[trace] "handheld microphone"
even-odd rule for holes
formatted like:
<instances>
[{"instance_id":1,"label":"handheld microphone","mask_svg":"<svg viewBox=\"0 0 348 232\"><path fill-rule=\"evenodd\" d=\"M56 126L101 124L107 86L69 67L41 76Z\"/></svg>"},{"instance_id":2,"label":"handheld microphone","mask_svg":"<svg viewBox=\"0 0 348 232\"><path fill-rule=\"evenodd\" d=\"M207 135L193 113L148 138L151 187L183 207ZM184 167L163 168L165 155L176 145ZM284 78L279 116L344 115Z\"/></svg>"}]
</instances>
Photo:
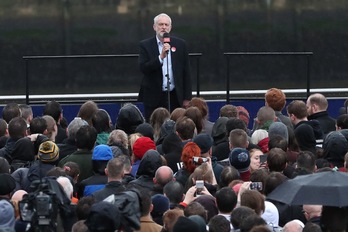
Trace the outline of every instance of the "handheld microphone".
<instances>
[{"instance_id":1,"label":"handheld microphone","mask_svg":"<svg viewBox=\"0 0 348 232\"><path fill-rule=\"evenodd\" d=\"M163 43L166 43L170 44L170 37L169 33L165 32L163 35ZM168 53L168 51L165 52Z\"/></svg>"}]
</instances>

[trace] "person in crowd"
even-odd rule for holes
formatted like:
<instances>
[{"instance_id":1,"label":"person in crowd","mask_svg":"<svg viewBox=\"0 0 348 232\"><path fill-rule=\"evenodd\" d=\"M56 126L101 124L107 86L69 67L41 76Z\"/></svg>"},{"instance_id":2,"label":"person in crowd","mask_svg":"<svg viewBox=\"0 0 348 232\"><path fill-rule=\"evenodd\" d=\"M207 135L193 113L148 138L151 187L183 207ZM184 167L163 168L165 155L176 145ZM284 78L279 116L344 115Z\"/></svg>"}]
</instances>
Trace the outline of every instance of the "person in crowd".
<instances>
[{"instance_id":1,"label":"person in crowd","mask_svg":"<svg viewBox=\"0 0 348 232\"><path fill-rule=\"evenodd\" d=\"M128 135L135 133L135 130L137 126L145 122L143 115L137 106L131 103L126 103L128 104L123 105L119 111L118 114L116 121L115 127L116 129L120 129L122 130Z\"/></svg>"},{"instance_id":2,"label":"person in crowd","mask_svg":"<svg viewBox=\"0 0 348 232\"><path fill-rule=\"evenodd\" d=\"M234 208L231 214L231 221L230 221L235 231L239 229L241 224L248 216L252 215L256 215L255 211L248 207L242 206Z\"/></svg>"},{"instance_id":3,"label":"person in crowd","mask_svg":"<svg viewBox=\"0 0 348 232\"><path fill-rule=\"evenodd\" d=\"M322 145L323 151L323 158L327 160L331 165L335 167L342 168L344 165L344 157L348 150L348 142L343 134L339 131L333 131L328 133L324 139L323 146Z\"/></svg>"},{"instance_id":4,"label":"person in crowd","mask_svg":"<svg viewBox=\"0 0 348 232\"><path fill-rule=\"evenodd\" d=\"M317 170L316 163L316 158L314 154L312 152L308 151L302 151L298 153L296 164L296 168L292 177L293 178L298 175L312 174L313 173Z\"/></svg>"},{"instance_id":5,"label":"person in crowd","mask_svg":"<svg viewBox=\"0 0 348 232\"><path fill-rule=\"evenodd\" d=\"M181 157L181 162L182 160L183 164L182 168L178 170L178 171L175 175L176 180L183 186L185 186L187 181L189 177L194 171L196 167L196 165L194 162L193 157L199 157L201 153L201 151L197 144L193 142L189 142L184 146Z\"/></svg>"},{"instance_id":6,"label":"person in crowd","mask_svg":"<svg viewBox=\"0 0 348 232\"><path fill-rule=\"evenodd\" d=\"M265 129L267 132L269 128L269 127L273 122L277 121L277 118L275 112L272 107L266 106L264 106L260 108L257 113L257 117L254 119L254 123L253 130L254 131L258 129Z\"/></svg>"},{"instance_id":7,"label":"person in crowd","mask_svg":"<svg viewBox=\"0 0 348 232\"><path fill-rule=\"evenodd\" d=\"M4 119L0 118L0 149L3 148L6 144L8 137L9 139L8 125Z\"/></svg>"},{"instance_id":8,"label":"person in crowd","mask_svg":"<svg viewBox=\"0 0 348 232\"><path fill-rule=\"evenodd\" d=\"M153 188L154 193L163 194L163 189L166 184L174 180L174 176L173 172L171 168L167 166L162 166L158 168L155 173L155 177L153 178L154 186L154 190Z\"/></svg>"},{"instance_id":9,"label":"person in crowd","mask_svg":"<svg viewBox=\"0 0 348 232\"><path fill-rule=\"evenodd\" d=\"M265 105L271 107L275 112L276 117L284 124L289 128L293 129L293 126L288 116L286 116L282 114L282 110L284 109L286 102L286 96L282 90L277 88L271 88L267 90L265 94Z\"/></svg>"},{"instance_id":10,"label":"person in crowd","mask_svg":"<svg viewBox=\"0 0 348 232\"><path fill-rule=\"evenodd\" d=\"M138 125L135 130L135 133L139 133L146 137L148 137L152 140L154 141L154 129L150 123L145 122L143 123Z\"/></svg>"},{"instance_id":11,"label":"person in crowd","mask_svg":"<svg viewBox=\"0 0 348 232\"><path fill-rule=\"evenodd\" d=\"M55 139L55 143L61 143L67 138L67 134L65 129L62 127L61 123L60 123L63 118L63 110L60 104L57 102L53 100L54 101L50 101L46 102L45 107L44 105L43 115L47 115L52 116L56 123L57 127L57 134Z\"/></svg>"},{"instance_id":12,"label":"person in crowd","mask_svg":"<svg viewBox=\"0 0 348 232\"><path fill-rule=\"evenodd\" d=\"M160 134L161 128L164 122L170 119L170 113L166 108L162 107L157 107L153 112L150 117L150 121L149 121L152 126L154 130L154 140L156 143L156 145L160 137Z\"/></svg>"},{"instance_id":13,"label":"person in crowd","mask_svg":"<svg viewBox=\"0 0 348 232\"><path fill-rule=\"evenodd\" d=\"M219 117L236 118L238 118L238 110L236 106L229 104L227 104L223 106L220 109L219 113Z\"/></svg>"},{"instance_id":14,"label":"person in crowd","mask_svg":"<svg viewBox=\"0 0 348 232\"><path fill-rule=\"evenodd\" d=\"M261 129L256 129L252 134L251 139L251 143L256 145L260 148L263 153L268 153L269 149L268 147L269 141L269 134L267 130Z\"/></svg>"},{"instance_id":15,"label":"person in crowd","mask_svg":"<svg viewBox=\"0 0 348 232\"><path fill-rule=\"evenodd\" d=\"M231 219L231 214L237 203L237 196L233 190L229 187L224 187L222 188L216 192L215 196L216 200L216 204L220 215L226 218L230 223ZM230 226L231 229L233 229L232 223Z\"/></svg>"},{"instance_id":16,"label":"person in crowd","mask_svg":"<svg viewBox=\"0 0 348 232\"><path fill-rule=\"evenodd\" d=\"M5 105L2 110L2 119L4 119L8 125L9 123L13 118L17 117L21 117L21 112L19 107L17 103L11 102Z\"/></svg>"},{"instance_id":17,"label":"person in crowd","mask_svg":"<svg viewBox=\"0 0 348 232\"><path fill-rule=\"evenodd\" d=\"M248 111L245 107L241 106L237 106L238 114L238 118L244 121L246 126L247 126L247 131L247 132L249 136L251 135L251 131L248 127L249 126L250 116Z\"/></svg>"},{"instance_id":18,"label":"person in crowd","mask_svg":"<svg viewBox=\"0 0 348 232\"><path fill-rule=\"evenodd\" d=\"M47 121L42 117L38 116L34 118L33 118L30 123L29 126L29 133L27 134L47 134Z\"/></svg>"},{"instance_id":19,"label":"person in crowd","mask_svg":"<svg viewBox=\"0 0 348 232\"><path fill-rule=\"evenodd\" d=\"M302 232L302 231L304 227L304 223L297 219L293 219L295 220L292 220L288 222L284 225L283 230L285 232Z\"/></svg>"},{"instance_id":20,"label":"person in crowd","mask_svg":"<svg viewBox=\"0 0 348 232\"><path fill-rule=\"evenodd\" d=\"M96 129L97 133L96 145L105 144L107 144L110 132L112 131L112 122L109 114L106 110L102 109L98 109L95 113L92 118L92 124L95 129Z\"/></svg>"},{"instance_id":21,"label":"person in crowd","mask_svg":"<svg viewBox=\"0 0 348 232\"><path fill-rule=\"evenodd\" d=\"M286 154L282 149L278 148L274 148L272 149L271 149L267 157L267 165L269 169L270 172L283 172L284 170L287 166L287 159Z\"/></svg>"},{"instance_id":22,"label":"person in crowd","mask_svg":"<svg viewBox=\"0 0 348 232\"><path fill-rule=\"evenodd\" d=\"M219 185L220 189L224 187L229 186L230 183L235 180L239 180L240 179L240 175L237 169L232 166L229 165L224 167L221 173Z\"/></svg>"},{"instance_id":23,"label":"person in crowd","mask_svg":"<svg viewBox=\"0 0 348 232\"><path fill-rule=\"evenodd\" d=\"M1 199L3 200L0 200L0 216L1 214L0 221L0 227L2 231L15 231L15 211L13 206L9 201L5 200Z\"/></svg>"},{"instance_id":24,"label":"person in crowd","mask_svg":"<svg viewBox=\"0 0 348 232\"><path fill-rule=\"evenodd\" d=\"M348 114L344 114L340 115L338 118L337 116L336 123L336 130L344 130L348 129Z\"/></svg>"},{"instance_id":25,"label":"person in crowd","mask_svg":"<svg viewBox=\"0 0 348 232\"><path fill-rule=\"evenodd\" d=\"M156 145L159 146L163 143L164 139L170 134L175 132L175 121L168 119L161 125L161 127L158 140L156 141ZM178 107L177 109L179 109Z\"/></svg>"},{"instance_id":26,"label":"person in crowd","mask_svg":"<svg viewBox=\"0 0 348 232\"><path fill-rule=\"evenodd\" d=\"M183 201L184 197L184 189L182 185L177 181L170 181L164 186L163 190L163 194L169 199L170 203L170 209L172 209L180 205L178 204Z\"/></svg>"},{"instance_id":27,"label":"person in crowd","mask_svg":"<svg viewBox=\"0 0 348 232\"><path fill-rule=\"evenodd\" d=\"M76 138L77 131L83 126L86 125L88 125L87 121L86 121L79 117L75 117L68 125L67 130L67 139L64 140L63 143L57 144L60 150L60 155L59 159L61 160L71 154L77 151Z\"/></svg>"},{"instance_id":28,"label":"person in crowd","mask_svg":"<svg viewBox=\"0 0 348 232\"><path fill-rule=\"evenodd\" d=\"M145 152L145 153L140 162L139 167L136 174L136 179L130 182L128 185L136 185L141 187L151 192L151 194L153 193L155 182L154 184L154 180L155 174L158 168L162 166L162 159L160 155L156 150L150 149Z\"/></svg>"},{"instance_id":29,"label":"person in crowd","mask_svg":"<svg viewBox=\"0 0 348 232\"><path fill-rule=\"evenodd\" d=\"M163 215L166 211L170 209L170 204L169 199L165 196L161 194L154 194L156 195L152 195L151 199L153 207L153 209L151 212L151 216L153 220L153 221L162 226L163 226Z\"/></svg>"},{"instance_id":30,"label":"person in crowd","mask_svg":"<svg viewBox=\"0 0 348 232\"><path fill-rule=\"evenodd\" d=\"M184 116L184 117L178 119L175 125L176 134L178 135L184 144L185 144L189 141L195 136L195 124L192 119L189 118Z\"/></svg>"},{"instance_id":31,"label":"person in crowd","mask_svg":"<svg viewBox=\"0 0 348 232\"><path fill-rule=\"evenodd\" d=\"M250 179L250 155L248 151L246 149L238 147L236 147L232 149L229 156L229 162L231 166L235 167L238 171L240 175L240 179L244 181L249 181Z\"/></svg>"},{"instance_id":32,"label":"person in crowd","mask_svg":"<svg viewBox=\"0 0 348 232\"><path fill-rule=\"evenodd\" d=\"M91 126L92 126L92 118L94 115L98 110L99 109L97 105L94 101L89 100L82 104L78 112L77 117L78 117L85 121Z\"/></svg>"},{"instance_id":33,"label":"person in crowd","mask_svg":"<svg viewBox=\"0 0 348 232\"><path fill-rule=\"evenodd\" d=\"M45 121L46 119L47 127L45 131L44 130L44 135L48 137L51 141L55 142L57 136L58 130L57 124L55 120L52 116L48 115L44 115L43 118Z\"/></svg>"},{"instance_id":34,"label":"person in crowd","mask_svg":"<svg viewBox=\"0 0 348 232\"><path fill-rule=\"evenodd\" d=\"M131 174L135 177L137 176L137 172L141 161L143 157L148 150L155 150L156 148L154 141L152 140L148 137L141 137L136 139L133 145L132 168Z\"/></svg>"},{"instance_id":35,"label":"person in crowd","mask_svg":"<svg viewBox=\"0 0 348 232\"><path fill-rule=\"evenodd\" d=\"M126 133L122 130L117 129L112 131L111 130L107 143L107 145L111 147L114 157L116 157L123 154L125 155L129 155L129 151L128 148L129 146L128 141L128 137Z\"/></svg>"},{"instance_id":36,"label":"person in crowd","mask_svg":"<svg viewBox=\"0 0 348 232\"><path fill-rule=\"evenodd\" d=\"M192 220L184 216L179 216L177 220L173 227L173 232L180 232L184 231L197 232L201 232L201 230L198 224Z\"/></svg>"},{"instance_id":37,"label":"person in crowd","mask_svg":"<svg viewBox=\"0 0 348 232\"><path fill-rule=\"evenodd\" d=\"M175 109L171 112L170 117L170 119L174 121L175 123L179 118L183 117L186 111L186 109L181 107L179 107Z\"/></svg>"},{"instance_id":38,"label":"person in crowd","mask_svg":"<svg viewBox=\"0 0 348 232\"><path fill-rule=\"evenodd\" d=\"M142 41L140 42L139 61L140 70L144 75L139 93L138 100L144 103L145 118L148 122L151 115L154 110L159 107L169 107L168 98L170 98L170 112L176 108L181 107L187 108L192 96L190 68L187 46L185 41L176 37L170 37L170 44L167 37L164 41L164 33L170 33L172 26L172 20L167 14L161 13L154 18L153 28L156 33L156 36ZM170 97L167 96L169 91Z\"/></svg>"},{"instance_id":39,"label":"person in crowd","mask_svg":"<svg viewBox=\"0 0 348 232\"><path fill-rule=\"evenodd\" d=\"M59 166L63 168L64 164L70 161L77 163L79 166L81 171L78 182L79 183L85 179L93 175L92 158L92 151L94 147L97 136L97 132L93 126L85 125L80 127L76 133L76 141L77 151L71 154L64 158L59 162Z\"/></svg>"},{"instance_id":40,"label":"person in crowd","mask_svg":"<svg viewBox=\"0 0 348 232\"><path fill-rule=\"evenodd\" d=\"M226 117L219 117L215 122L212 129L212 133L211 135L213 139L213 142L212 151L214 155L215 156L216 156L218 161L227 157L224 156L229 149L228 145L226 147L226 142L228 143L228 136L226 133L226 124L228 120L228 118ZM218 153L220 145L222 150L223 149L220 153L219 151ZM216 154L222 154L221 157L218 155Z\"/></svg>"},{"instance_id":41,"label":"person in crowd","mask_svg":"<svg viewBox=\"0 0 348 232\"><path fill-rule=\"evenodd\" d=\"M193 97L189 103L189 106L193 106L197 107L200 111L203 118L203 124L202 133L207 133L205 134L211 135L213 126L214 124L213 122L209 121L209 110L208 105L205 99L200 97Z\"/></svg>"},{"instance_id":42,"label":"person in crowd","mask_svg":"<svg viewBox=\"0 0 348 232\"><path fill-rule=\"evenodd\" d=\"M321 129L318 121L314 120L309 121L307 118L308 112L307 114L307 109L306 104L302 101L298 100L294 100L287 106L287 110L289 117L291 121L294 126L295 137L299 145L300 150L308 150L315 154L316 154L316 140L323 139L323 133Z\"/></svg>"},{"instance_id":43,"label":"person in crowd","mask_svg":"<svg viewBox=\"0 0 348 232\"><path fill-rule=\"evenodd\" d=\"M303 211L304 215L308 222L311 222L316 224L320 226L320 221L322 210L322 205L303 205Z\"/></svg>"},{"instance_id":44,"label":"person in crowd","mask_svg":"<svg viewBox=\"0 0 348 232\"><path fill-rule=\"evenodd\" d=\"M25 104L21 104L20 103L19 108L21 112L21 117L22 117L26 120L28 128L30 125L31 121L33 118L33 114L32 107L29 105Z\"/></svg>"},{"instance_id":45,"label":"person in crowd","mask_svg":"<svg viewBox=\"0 0 348 232\"><path fill-rule=\"evenodd\" d=\"M175 174L181 167L181 156L184 144L183 143L179 136L175 133L171 133L163 140L162 147L163 156L166 160L167 164L173 171Z\"/></svg>"},{"instance_id":46,"label":"person in crowd","mask_svg":"<svg viewBox=\"0 0 348 232\"><path fill-rule=\"evenodd\" d=\"M264 155L262 151L260 149L254 148L249 151L250 157L250 172L252 173L258 170L261 166L261 165L265 165L263 164L261 164L260 157Z\"/></svg>"},{"instance_id":47,"label":"person in crowd","mask_svg":"<svg viewBox=\"0 0 348 232\"><path fill-rule=\"evenodd\" d=\"M320 221L320 225L323 232L338 231L346 231L347 223L347 212L345 207L327 206L323 206L322 208L322 212Z\"/></svg>"},{"instance_id":48,"label":"person in crowd","mask_svg":"<svg viewBox=\"0 0 348 232\"><path fill-rule=\"evenodd\" d=\"M192 119L195 124L196 128L196 134L200 134L201 133L203 128L203 124L204 124L202 115L200 111L197 107L193 106L191 106L187 108L184 115L185 116L191 119Z\"/></svg>"},{"instance_id":49,"label":"person in crowd","mask_svg":"<svg viewBox=\"0 0 348 232\"><path fill-rule=\"evenodd\" d=\"M98 145L93 149L92 158L93 175L82 181L80 183L78 187L78 195L80 199L83 196L88 196L99 190L104 188L108 180L105 169L107 168L108 161L112 159L113 158L113 154L111 149L108 145L100 144L102 145ZM120 171L123 171L123 167L122 167Z\"/></svg>"},{"instance_id":50,"label":"person in crowd","mask_svg":"<svg viewBox=\"0 0 348 232\"><path fill-rule=\"evenodd\" d=\"M124 173L124 163L122 159L122 158L117 157L108 161L105 171L105 173L107 177L107 183L103 189L98 190L93 193L92 194L92 195L97 203L98 202L103 200L109 196L113 194L115 194L125 190L125 188L123 184L122 185L122 180Z\"/></svg>"},{"instance_id":51,"label":"person in crowd","mask_svg":"<svg viewBox=\"0 0 348 232\"><path fill-rule=\"evenodd\" d=\"M328 102L326 98L323 94L318 93L314 93L309 96L306 102L307 111L308 115L308 120L315 120L319 121L320 127L325 137L329 132L337 130L336 129L336 120L329 116L329 115L327 111L328 106Z\"/></svg>"},{"instance_id":52,"label":"person in crowd","mask_svg":"<svg viewBox=\"0 0 348 232\"><path fill-rule=\"evenodd\" d=\"M223 166L217 162L217 159L212 153L213 140L211 136L207 134L203 133L202 134L198 134L198 135L194 137L192 141L198 145L201 150L201 154L200 157L206 158L211 158L212 168L217 182L221 181L220 180L221 173L223 169Z\"/></svg>"},{"instance_id":53,"label":"person in crowd","mask_svg":"<svg viewBox=\"0 0 348 232\"><path fill-rule=\"evenodd\" d=\"M224 216L220 215L217 215L212 218L211 219L208 225L209 227L209 232L230 232L231 230L230 222Z\"/></svg>"},{"instance_id":54,"label":"person in crowd","mask_svg":"<svg viewBox=\"0 0 348 232\"><path fill-rule=\"evenodd\" d=\"M166 232L173 232L173 228L176 222L180 216L184 216L183 210L182 210L178 208L174 208L176 209L171 209L165 212L163 216L163 231Z\"/></svg>"}]
</instances>

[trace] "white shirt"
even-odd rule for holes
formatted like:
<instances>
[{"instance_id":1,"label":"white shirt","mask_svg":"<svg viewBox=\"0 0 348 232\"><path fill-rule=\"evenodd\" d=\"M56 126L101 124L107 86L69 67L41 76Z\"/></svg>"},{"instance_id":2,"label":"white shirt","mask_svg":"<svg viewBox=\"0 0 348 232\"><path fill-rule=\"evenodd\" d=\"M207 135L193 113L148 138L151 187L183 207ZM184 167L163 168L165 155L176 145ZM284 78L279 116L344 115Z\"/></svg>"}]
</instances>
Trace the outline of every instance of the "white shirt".
<instances>
[{"instance_id":1,"label":"white shirt","mask_svg":"<svg viewBox=\"0 0 348 232\"><path fill-rule=\"evenodd\" d=\"M167 91L167 78L166 74L169 72L170 87L170 91L172 91L175 87L173 75L172 65L171 56L171 51L169 51L167 55L167 57L162 60L159 55L159 61L163 64L162 67L163 78L162 85L162 91ZM163 48L163 43L156 37L157 42L158 46L159 53L161 53ZM168 67L167 69L167 65L168 63Z\"/></svg>"}]
</instances>

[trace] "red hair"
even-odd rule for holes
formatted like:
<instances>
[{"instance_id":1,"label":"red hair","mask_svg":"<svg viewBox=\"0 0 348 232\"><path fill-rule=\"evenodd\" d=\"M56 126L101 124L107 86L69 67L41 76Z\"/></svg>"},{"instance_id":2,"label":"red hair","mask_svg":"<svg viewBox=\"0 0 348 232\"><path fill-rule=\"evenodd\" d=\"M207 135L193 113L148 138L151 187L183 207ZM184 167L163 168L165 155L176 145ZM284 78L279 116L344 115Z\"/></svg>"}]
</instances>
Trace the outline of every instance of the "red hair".
<instances>
[{"instance_id":1,"label":"red hair","mask_svg":"<svg viewBox=\"0 0 348 232\"><path fill-rule=\"evenodd\" d=\"M188 142L184 147L182 153L181 160L183 163L183 168L187 170L189 173L193 173L196 167L196 166L193 162L193 157L195 156L200 157L201 153L201 151L197 144L193 142Z\"/></svg>"}]
</instances>

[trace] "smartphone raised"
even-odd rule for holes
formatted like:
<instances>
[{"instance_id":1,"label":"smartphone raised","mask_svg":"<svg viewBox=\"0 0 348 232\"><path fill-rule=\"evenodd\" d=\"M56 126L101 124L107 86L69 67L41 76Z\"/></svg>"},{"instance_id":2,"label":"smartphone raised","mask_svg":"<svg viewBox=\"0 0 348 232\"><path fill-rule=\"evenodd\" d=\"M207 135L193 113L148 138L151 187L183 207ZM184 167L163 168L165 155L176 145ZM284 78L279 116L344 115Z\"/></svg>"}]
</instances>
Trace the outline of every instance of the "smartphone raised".
<instances>
[{"instance_id":1,"label":"smartphone raised","mask_svg":"<svg viewBox=\"0 0 348 232\"><path fill-rule=\"evenodd\" d=\"M196 196L198 196L202 195L202 192L204 188L204 181L202 180L196 180Z\"/></svg>"}]
</instances>

